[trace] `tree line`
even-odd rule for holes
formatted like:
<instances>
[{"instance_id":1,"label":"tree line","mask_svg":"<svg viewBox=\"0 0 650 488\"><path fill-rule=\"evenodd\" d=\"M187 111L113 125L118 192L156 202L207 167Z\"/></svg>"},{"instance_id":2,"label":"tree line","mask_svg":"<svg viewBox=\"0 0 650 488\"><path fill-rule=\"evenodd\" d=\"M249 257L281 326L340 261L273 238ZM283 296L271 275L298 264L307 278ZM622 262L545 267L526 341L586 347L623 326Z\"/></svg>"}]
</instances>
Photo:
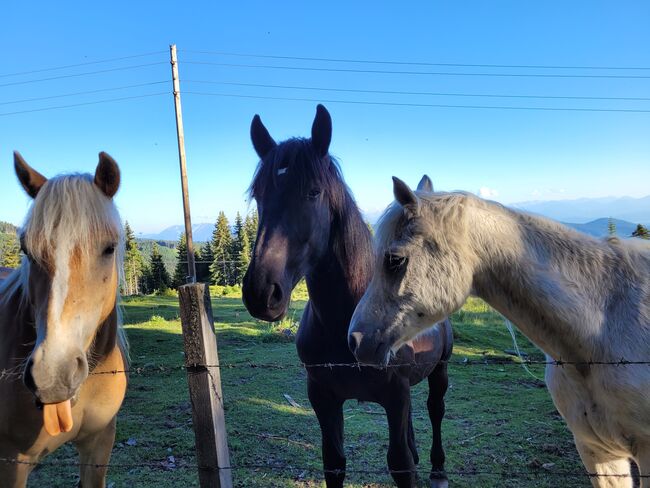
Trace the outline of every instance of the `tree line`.
<instances>
[{"instance_id":1,"label":"tree line","mask_svg":"<svg viewBox=\"0 0 650 488\"><path fill-rule=\"evenodd\" d=\"M240 285L251 258L252 246L255 241L258 224L258 217L256 212L249 213L244 219L238 212L232 228L224 212L220 212L216 221L210 241L197 246L194 254L198 281L225 286ZM176 247L176 264L173 273L169 273L165 266L158 244L154 241L149 262L143 256L130 225L126 221L125 228L125 247L123 295L147 294L172 288L176 289L188 280L188 252L185 234L181 235Z\"/></svg>"}]
</instances>

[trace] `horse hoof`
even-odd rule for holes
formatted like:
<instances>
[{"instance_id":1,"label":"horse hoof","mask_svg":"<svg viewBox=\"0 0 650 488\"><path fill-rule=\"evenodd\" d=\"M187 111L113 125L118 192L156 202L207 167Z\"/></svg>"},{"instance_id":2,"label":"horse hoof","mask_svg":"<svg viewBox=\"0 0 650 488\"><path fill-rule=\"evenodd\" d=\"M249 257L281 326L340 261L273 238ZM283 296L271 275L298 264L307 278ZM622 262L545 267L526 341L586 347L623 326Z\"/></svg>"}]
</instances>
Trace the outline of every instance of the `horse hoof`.
<instances>
[{"instance_id":1,"label":"horse hoof","mask_svg":"<svg viewBox=\"0 0 650 488\"><path fill-rule=\"evenodd\" d=\"M430 480L430 488L447 488L449 487L449 483L447 478L433 478L431 479Z\"/></svg>"}]
</instances>

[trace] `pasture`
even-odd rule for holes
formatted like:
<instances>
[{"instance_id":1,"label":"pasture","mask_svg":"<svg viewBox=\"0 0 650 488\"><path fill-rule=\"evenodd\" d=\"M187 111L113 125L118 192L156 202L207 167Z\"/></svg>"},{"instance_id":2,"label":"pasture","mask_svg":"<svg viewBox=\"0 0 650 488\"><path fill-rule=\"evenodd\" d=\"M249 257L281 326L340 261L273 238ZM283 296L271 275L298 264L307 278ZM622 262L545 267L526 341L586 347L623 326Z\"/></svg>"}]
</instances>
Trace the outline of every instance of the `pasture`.
<instances>
[{"instance_id":1,"label":"pasture","mask_svg":"<svg viewBox=\"0 0 650 488\"><path fill-rule=\"evenodd\" d=\"M479 300L472 299L452 317L456 342L450 370L450 388L447 394L447 412L442 429L451 486L458 487L585 487L590 486L566 426L555 409L545 387L516 364L474 364L486 360L518 361L503 351L512 348L512 340L499 315ZM319 426L306 398L304 369L299 367L294 345L286 330L291 324L270 325L251 318L237 295L212 299L221 363L254 363L273 367L241 366L221 369L234 482L237 487L322 487ZM190 406L182 353L183 349L177 297L169 296L127 298L124 303L124 318L131 348L132 370L126 399L119 414L117 435L107 479L108 487L198 487ZM345 406L345 445L348 464L347 487L393 487L390 476L384 473L388 437L385 417L377 405L348 402ZM66 444L37 467L30 480L30 486L73 486L77 478L73 448ZM420 455L421 486L426 486L431 427L426 413L426 387L421 384L412 389L415 431ZM543 359L543 355L518 333L519 347L533 359ZM298 322L305 296L295 297L288 317ZM543 366L532 366L533 375L543 379ZM557 477L558 472L579 473L575 478ZM283 394L289 395L300 407L290 405ZM479 475L459 474L478 471Z\"/></svg>"}]
</instances>

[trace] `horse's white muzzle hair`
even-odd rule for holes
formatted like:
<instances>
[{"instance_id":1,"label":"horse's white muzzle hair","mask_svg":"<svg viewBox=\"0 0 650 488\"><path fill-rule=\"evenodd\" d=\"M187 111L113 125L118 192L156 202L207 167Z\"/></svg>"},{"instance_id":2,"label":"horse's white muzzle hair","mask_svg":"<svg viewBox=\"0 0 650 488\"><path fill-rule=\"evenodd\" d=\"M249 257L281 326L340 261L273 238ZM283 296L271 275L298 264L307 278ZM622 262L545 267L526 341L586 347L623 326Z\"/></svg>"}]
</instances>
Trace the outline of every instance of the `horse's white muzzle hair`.
<instances>
[{"instance_id":1,"label":"horse's white muzzle hair","mask_svg":"<svg viewBox=\"0 0 650 488\"><path fill-rule=\"evenodd\" d=\"M25 367L24 376L24 383L42 403L60 403L73 397L76 393L88 375L88 363L86 355L82 349L73 348L65 352L40 344L32 353Z\"/></svg>"}]
</instances>

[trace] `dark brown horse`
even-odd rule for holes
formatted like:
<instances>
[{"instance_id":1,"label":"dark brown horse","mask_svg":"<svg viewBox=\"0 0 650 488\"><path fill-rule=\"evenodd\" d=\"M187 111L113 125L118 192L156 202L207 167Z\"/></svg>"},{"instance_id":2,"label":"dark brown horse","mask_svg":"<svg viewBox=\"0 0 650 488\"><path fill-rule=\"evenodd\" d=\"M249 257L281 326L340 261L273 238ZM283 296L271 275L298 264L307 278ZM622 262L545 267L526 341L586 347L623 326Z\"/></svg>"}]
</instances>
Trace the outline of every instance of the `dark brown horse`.
<instances>
[{"instance_id":1,"label":"dark brown horse","mask_svg":"<svg viewBox=\"0 0 650 488\"><path fill-rule=\"evenodd\" d=\"M117 306L118 285L123 253L122 225L112 198L119 186L119 169L111 157L102 152L95 175L83 174L63 175L48 180L32 168L16 152L15 169L22 186L34 200L20 237L24 257L21 266L0 283L0 441L0 487L23 488L36 463L66 442L73 441L80 454L80 486L98 488L105 487L105 475L115 436L116 416L124 397L126 386L126 343L119 325Z\"/></svg>"},{"instance_id":2,"label":"dark brown horse","mask_svg":"<svg viewBox=\"0 0 650 488\"><path fill-rule=\"evenodd\" d=\"M386 409L389 427L388 467L399 488L415 486L418 459L411 417L410 387L427 377L430 389L427 405L433 429L433 444L431 450L431 487L447 487L440 429L444 411L444 396L448 385L446 361L450 356L452 348L451 324L446 320L435 326L427 333L400 348L391 359L390 367L382 369L368 366L323 368L308 366L326 363L352 363L356 361L348 346L348 328L352 314L371 277L373 261L370 232L341 176L337 163L329 154L332 128L330 114L319 104L310 139L293 138L276 145L258 116L254 117L251 128L252 143L261 160L250 189L257 203L260 221L252 260L244 279L243 288L244 303L252 315L262 320L275 321L286 315L292 288L305 276L310 298L302 317L296 341L298 356L307 366L309 398L321 426L323 463L328 488L343 486L346 464L343 446L343 403L350 399L377 402ZM426 177L422 185L430 183Z\"/></svg>"}]
</instances>

